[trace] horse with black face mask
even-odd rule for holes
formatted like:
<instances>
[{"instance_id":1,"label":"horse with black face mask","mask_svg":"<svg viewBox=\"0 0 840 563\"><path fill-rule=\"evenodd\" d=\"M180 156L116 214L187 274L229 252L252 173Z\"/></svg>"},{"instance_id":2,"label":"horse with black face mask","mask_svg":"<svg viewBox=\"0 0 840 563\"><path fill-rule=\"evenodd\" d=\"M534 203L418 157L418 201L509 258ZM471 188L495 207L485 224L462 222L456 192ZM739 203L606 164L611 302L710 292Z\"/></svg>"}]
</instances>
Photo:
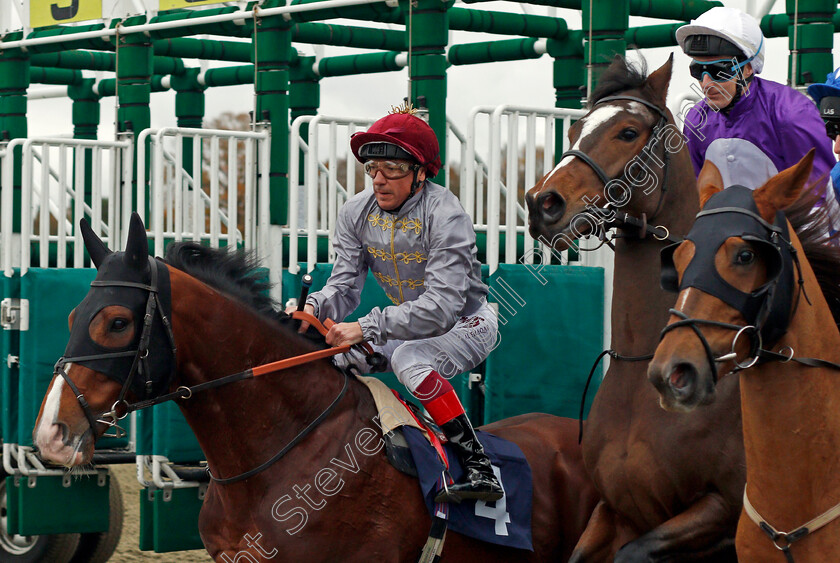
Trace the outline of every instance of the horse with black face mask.
<instances>
[{"instance_id":1,"label":"horse with black face mask","mask_svg":"<svg viewBox=\"0 0 840 563\"><path fill-rule=\"evenodd\" d=\"M837 470L837 453L840 448L840 337L836 321L840 318L840 246L829 238L824 212L809 213L814 197L797 200L811 170L813 149L799 163L775 176L754 192L739 186L726 187L714 165L708 162L699 176L704 206L685 242L663 253L662 287L680 292L647 375L660 394L662 407L688 415L714 407L719 396L718 388L728 381L740 379L747 479L736 537L738 560L768 562L830 562L840 558L840 474Z\"/></svg>"},{"instance_id":2,"label":"horse with black face mask","mask_svg":"<svg viewBox=\"0 0 840 563\"><path fill-rule=\"evenodd\" d=\"M213 478L202 507L198 527L208 553L219 562L281 552L286 561L416 561L430 532L431 520L417 482L388 463L381 443L375 402L367 387L355 378L346 376L324 358L278 371L266 365L282 360L326 352L279 321L264 284L256 282L255 263L234 252L217 251L189 243L173 243L167 251L167 263L148 259L148 244L141 220L133 216L125 252L111 253L85 224L82 229L89 254L99 271L88 295L71 317L71 338L64 358L59 362L36 423L35 440L44 459L71 467L91 461L95 440L123 414L167 398L176 400L205 454ZM532 413L494 423L483 429L518 445L528 460L533 478L532 521L533 552L486 543L449 531L440 561L554 561L567 559L596 501L596 492L584 475L574 420Z\"/></svg>"}]
</instances>

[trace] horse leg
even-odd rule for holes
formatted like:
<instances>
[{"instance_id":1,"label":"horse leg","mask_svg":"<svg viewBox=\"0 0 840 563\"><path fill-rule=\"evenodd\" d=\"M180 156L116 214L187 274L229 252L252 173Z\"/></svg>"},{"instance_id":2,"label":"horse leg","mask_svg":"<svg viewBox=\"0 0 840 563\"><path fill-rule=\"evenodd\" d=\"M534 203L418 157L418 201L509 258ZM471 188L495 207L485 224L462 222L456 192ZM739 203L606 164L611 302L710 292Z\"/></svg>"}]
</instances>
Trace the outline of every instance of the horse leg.
<instances>
[{"instance_id":1,"label":"horse leg","mask_svg":"<svg viewBox=\"0 0 840 563\"><path fill-rule=\"evenodd\" d=\"M636 537L628 523L602 499L596 506L591 515L584 531L577 543L568 563L583 563L608 561L621 545Z\"/></svg>"},{"instance_id":2,"label":"horse leg","mask_svg":"<svg viewBox=\"0 0 840 563\"><path fill-rule=\"evenodd\" d=\"M734 546L734 535L736 523L733 519L733 510L719 493L710 493L701 498L686 510L636 539L623 546L615 556L615 563L628 563L658 561L703 561L718 562L737 561Z\"/></svg>"}]
</instances>

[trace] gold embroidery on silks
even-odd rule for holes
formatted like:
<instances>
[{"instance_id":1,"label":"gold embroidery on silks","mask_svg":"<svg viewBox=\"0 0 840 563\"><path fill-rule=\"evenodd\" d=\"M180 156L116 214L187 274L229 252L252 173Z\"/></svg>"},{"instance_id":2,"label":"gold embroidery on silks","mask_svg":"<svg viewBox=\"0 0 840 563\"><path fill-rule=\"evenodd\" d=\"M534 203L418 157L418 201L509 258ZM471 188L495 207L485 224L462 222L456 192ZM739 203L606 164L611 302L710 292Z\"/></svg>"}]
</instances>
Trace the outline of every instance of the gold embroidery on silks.
<instances>
[{"instance_id":1,"label":"gold embroidery on silks","mask_svg":"<svg viewBox=\"0 0 840 563\"><path fill-rule=\"evenodd\" d=\"M427 260L427 257L422 253L418 251L407 253L398 253L394 256L383 249L379 249L371 247L368 247L368 253L372 254L375 258L379 258L386 261L394 261L394 260L402 262L406 264L413 262L421 263Z\"/></svg>"},{"instance_id":2,"label":"gold embroidery on silks","mask_svg":"<svg viewBox=\"0 0 840 563\"><path fill-rule=\"evenodd\" d=\"M395 305L400 305L400 304L399 300L389 294L390 293L385 292L385 294L391 302Z\"/></svg>"},{"instance_id":3,"label":"gold embroidery on silks","mask_svg":"<svg viewBox=\"0 0 840 563\"><path fill-rule=\"evenodd\" d=\"M393 218L383 217L377 214L370 214L367 219L373 227L380 227L384 232L395 227L404 233L413 230L415 234L421 234L422 230L422 222L417 218L405 218L398 221L395 226Z\"/></svg>"},{"instance_id":4,"label":"gold embroidery on silks","mask_svg":"<svg viewBox=\"0 0 840 563\"><path fill-rule=\"evenodd\" d=\"M413 290L424 285L424 279L411 279L401 280L379 272L374 272L374 277L382 283L390 287L405 286Z\"/></svg>"}]
</instances>

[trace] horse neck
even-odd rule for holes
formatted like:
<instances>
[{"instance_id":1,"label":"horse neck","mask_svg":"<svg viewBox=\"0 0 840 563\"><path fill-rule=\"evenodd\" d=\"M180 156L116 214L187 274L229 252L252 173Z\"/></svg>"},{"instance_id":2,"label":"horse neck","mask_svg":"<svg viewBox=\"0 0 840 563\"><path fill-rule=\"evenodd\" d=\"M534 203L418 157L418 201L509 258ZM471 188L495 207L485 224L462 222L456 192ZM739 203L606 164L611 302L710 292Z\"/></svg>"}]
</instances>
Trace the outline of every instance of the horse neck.
<instances>
[{"instance_id":1,"label":"horse neck","mask_svg":"<svg viewBox=\"0 0 840 563\"><path fill-rule=\"evenodd\" d=\"M770 362L741 373L740 387L749 497L757 510L779 529L789 530L809 520L840 501L840 474L835 460L840 449L840 372L829 369L805 367L794 362ZM813 357L840 363L840 334L813 272L806 259L800 243L794 233L793 240L801 263L805 289L812 306L799 294L799 302L787 333L772 350L779 350L789 345L797 357Z\"/></svg>"},{"instance_id":2,"label":"horse neck","mask_svg":"<svg viewBox=\"0 0 840 563\"><path fill-rule=\"evenodd\" d=\"M615 246L612 310L612 348L620 354L641 355L652 353L659 341L660 330L667 322L668 310L675 303L675 294L664 292L660 287L660 251L671 242L657 240L648 236L641 240L619 238ZM665 226L672 235L683 236L688 232L699 209L699 204L694 173L687 150L684 145L680 151L671 154L660 209L650 224ZM638 217L644 212L649 217L654 213L660 194L660 185L648 195L634 194L627 212ZM614 361L613 367L624 363Z\"/></svg>"},{"instance_id":3,"label":"horse neck","mask_svg":"<svg viewBox=\"0 0 840 563\"><path fill-rule=\"evenodd\" d=\"M188 401L180 401L179 405L195 434L212 470L223 476L236 475L255 467L279 450L322 412L339 393L344 381L337 371L324 360L199 392ZM224 297L210 287L176 270L172 270L172 321L177 350L178 385L192 386L253 367L311 351L312 347L288 332L272 321ZM339 417L358 403L356 386L351 385L339 408L330 416Z\"/></svg>"}]
</instances>

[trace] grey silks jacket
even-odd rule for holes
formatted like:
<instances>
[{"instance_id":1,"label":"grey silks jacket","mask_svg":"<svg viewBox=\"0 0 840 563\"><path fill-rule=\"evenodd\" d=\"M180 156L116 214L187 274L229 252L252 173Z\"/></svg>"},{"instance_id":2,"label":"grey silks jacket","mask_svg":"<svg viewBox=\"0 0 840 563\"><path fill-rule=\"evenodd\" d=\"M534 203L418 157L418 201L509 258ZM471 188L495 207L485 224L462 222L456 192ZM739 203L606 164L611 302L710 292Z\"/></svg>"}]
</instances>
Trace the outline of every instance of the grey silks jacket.
<instances>
[{"instance_id":1,"label":"grey silks jacket","mask_svg":"<svg viewBox=\"0 0 840 563\"><path fill-rule=\"evenodd\" d=\"M454 195L442 186L426 181L424 187L404 204L397 214L384 211L377 204L372 187L352 197L339 210L333 243L335 259L331 276L323 289L308 296L306 303L314 306L316 316L323 321L326 317L340 322L357 308L369 268L394 305L383 308L375 308L359 320L365 340L381 345L390 340L415 340L442 335L450 330L460 317L472 314L486 301L488 288L481 280L472 221Z\"/></svg>"}]
</instances>

